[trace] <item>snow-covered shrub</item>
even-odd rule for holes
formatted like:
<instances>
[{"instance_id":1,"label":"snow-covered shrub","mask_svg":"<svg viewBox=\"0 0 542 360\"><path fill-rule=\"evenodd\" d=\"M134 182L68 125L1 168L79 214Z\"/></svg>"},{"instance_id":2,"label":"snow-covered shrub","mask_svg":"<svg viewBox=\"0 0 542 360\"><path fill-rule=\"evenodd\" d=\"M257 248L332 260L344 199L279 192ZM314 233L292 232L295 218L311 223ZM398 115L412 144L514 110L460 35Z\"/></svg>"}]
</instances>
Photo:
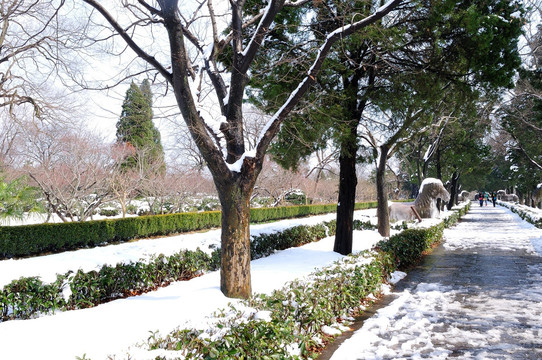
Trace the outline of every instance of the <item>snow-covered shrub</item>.
<instances>
[{"instance_id":1,"label":"snow-covered shrub","mask_svg":"<svg viewBox=\"0 0 542 360\"><path fill-rule=\"evenodd\" d=\"M99 210L99 215L104 216L110 217L119 215L120 211L118 209L112 208L103 208Z\"/></svg>"},{"instance_id":2,"label":"snow-covered shrub","mask_svg":"<svg viewBox=\"0 0 542 360\"><path fill-rule=\"evenodd\" d=\"M307 198L305 194L302 190L297 189L297 190L287 193L284 198L285 201L293 205L303 205L307 203Z\"/></svg>"},{"instance_id":3,"label":"snow-covered shrub","mask_svg":"<svg viewBox=\"0 0 542 360\"><path fill-rule=\"evenodd\" d=\"M450 212L444 219L444 226L447 228L452 226L458 222L460 218L466 214L470 208L470 204L471 204L470 200L460 204L453 208L454 211Z\"/></svg>"},{"instance_id":4,"label":"snow-covered shrub","mask_svg":"<svg viewBox=\"0 0 542 360\"><path fill-rule=\"evenodd\" d=\"M283 250L288 248L300 246L312 242L317 241L327 236L330 236L334 234L334 227L332 233L328 226L328 222L325 223L311 226L302 225L283 230L282 232L267 234L263 234L258 236L252 237L250 247L251 245L251 258L256 259L268 256L278 250Z\"/></svg>"},{"instance_id":5,"label":"snow-covered shrub","mask_svg":"<svg viewBox=\"0 0 542 360\"><path fill-rule=\"evenodd\" d=\"M65 307L66 303L63 296L63 288L65 277L59 276L55 282L51 284L45 284L37 277L27 277L14 280L0 291L0 319L3 321L14 319L28 319L33 317L40 313L50 313Z\"/></svg>"},{"instance_id":6,"label":"snow-covered shrub","mask_svg":"<svg viewBox=\"0 0 542 360\"><path fill-rule=\"evenodd\" d=\"M85 272L79 269L76 273L69 272L63 275L58 275L57 281L51 284L44 284L38 277L31 277L18 279L7 285L0 292L0 313L2 321L13 319L27 319L42 313L49 313L58 310L64 310L86 308L116 299L134 295L153 290L157 287L166 285L174 281L187 280L199 275L204 272L218 269L217 254L209 255L199 249L195 251L185 250L169 256L160 255L147 262L140 262L120 263L114 266L105 265L98 271Z\"/></svg>"},{"instance_id":7,"label":"snow-covered shrub","mask_svg":"<svg viewBox=\"0 0 542 360\"><path fill-rule=\"evenodd\" d=\"M68 308L82 308L94 306L115 299L129 296L153 290L157 287L166 285L174 281L191 279L204 272L217 269L217 265L213 260L212 256L198 249L197 251L184 250L169 256L160 255L152 258L149 262L140 262L120 263L115 266L104 265L99 271L84 272L80 270L70 277L69 285L71 290L71 295L68 301Z\"/></svg>"},{"instance_id":8,"label":"snow-covered shrub","mask_svg":"<svg viewBox=\"0 0 542 360\"><path fill-rule=\"evenodd\" d=\"M401 270L407 269L417 264L421 259L424 252L432 247L433 245L442 240L442 236L445 224L441 223L428 228L408 229L392 236L387 240L380 241L377 245L380 249L393 255L397 263L397 267Z\"/></svg>"},{"instance_id":9,"label":"snow-covered shrub","mask_svg":"<svg viewBox=\"0 0 542 360\"><path fill-rule=\"evenodd\" d=\"M534 225L538 228L542 228L542 212L538 209L527 206L503 201L499 201L498 204L502 206L506 207L519 216L524 220Z\"/></svg>"},{"instance_id":10,"label":"snow-covered shrub","mask_svg":"<svg viewBox=\"0 0 542 360\"><path fill-rule=\"evenodd\" d=\"M149 349L165 349L178 351L180 356L189 359L217 358L222 359L305 359L313 357L324 344L322 339L331 337L329 329L335 329L334 334L343 331L345 327L340 324L352 314L361 312L366 304L374 299L373 294L378 294L383 283L393 269L393 264L389 255L381 252L367 251L362 253L344 258L310 275L307 279L290 282L284 288L269 295L260 294L227 309L218 312L211 321L216 325L206 329L182 329L172 332L164 338L154 336L149 341ZM257 316L263 313L267 316Z\"/></svg>"}]
</instances>

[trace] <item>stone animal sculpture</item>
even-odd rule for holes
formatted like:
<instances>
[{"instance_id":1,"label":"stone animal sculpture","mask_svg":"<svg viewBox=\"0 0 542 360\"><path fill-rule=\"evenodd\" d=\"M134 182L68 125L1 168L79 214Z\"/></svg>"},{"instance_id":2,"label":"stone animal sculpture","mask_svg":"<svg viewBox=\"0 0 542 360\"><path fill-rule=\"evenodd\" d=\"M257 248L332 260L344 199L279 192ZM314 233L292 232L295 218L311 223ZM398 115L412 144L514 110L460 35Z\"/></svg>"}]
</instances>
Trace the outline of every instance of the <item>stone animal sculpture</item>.
<instances>
[{"instance_id":1,"label":"stone animal sculpture","mask_svg":"<svg viewBox=\"0 0 542 360\"><path fill-rule=\"evenodd\" d=\"M463 190L459 196L459 201L467 201L471 200L471 193L465 190Z\"/></svg>"},{"instance_id":2,"label":"stone animal sculpture","mask_svg":"<svg viewBox=\"0 0 542 360\"><path fill-rule=\"evenodd\" d=\"M406 220L414 220L417 218L416 213L422 218L430 218L438 216L438 210L436 204L436 200L440 198L444 201L449 201L450 195L440 180L433 178L426 178L421 184L419 193L414 203L392 203L389 207L390 215L390 219L395 221Z\"/></svg>"},{"instance_id":3,"label":"stone animal sculpture","mask_svg":"<svg viewBox=\"0 0 542 360\"><path fill-rule=\"evenodd\" d=\"M510 202L518 202L519 200L518 196L515 194L506 194L506 191L504 190L498 190L497 193L497 199L500 200Z\"/></svg>"}]
</instances>

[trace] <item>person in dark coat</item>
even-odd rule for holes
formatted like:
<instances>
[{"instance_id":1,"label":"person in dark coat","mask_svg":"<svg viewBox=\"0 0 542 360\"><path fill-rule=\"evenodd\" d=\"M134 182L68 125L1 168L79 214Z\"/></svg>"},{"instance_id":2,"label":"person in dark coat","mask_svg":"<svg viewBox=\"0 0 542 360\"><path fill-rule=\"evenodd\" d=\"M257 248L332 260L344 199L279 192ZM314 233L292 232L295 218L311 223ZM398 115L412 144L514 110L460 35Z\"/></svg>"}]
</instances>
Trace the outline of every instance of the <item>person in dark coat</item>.
<instances>
[{"instance_id":1,"label":"person in dark coat","mask_svg":"<svg viewBox=\"0 0 542 360\"><path fill-rule=\"evenodd\" d=\"M497 196L495 191L494 191L490 194L493 205L494 208L496 205L496 200Z\"/></svg>"}]
</instances>

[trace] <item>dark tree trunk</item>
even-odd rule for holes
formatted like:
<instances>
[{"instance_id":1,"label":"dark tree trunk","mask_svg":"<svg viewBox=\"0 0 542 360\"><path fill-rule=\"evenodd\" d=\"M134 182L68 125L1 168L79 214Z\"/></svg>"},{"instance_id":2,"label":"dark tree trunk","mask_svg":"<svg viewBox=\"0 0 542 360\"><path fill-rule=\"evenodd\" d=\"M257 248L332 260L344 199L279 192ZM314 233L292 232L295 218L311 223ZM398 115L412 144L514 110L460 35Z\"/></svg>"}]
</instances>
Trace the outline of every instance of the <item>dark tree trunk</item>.
<instances>
[{"instance_id":1,"label":"dark tree trunk","mask_svg":"<svg viewBox=\"0 0 542 360\"><path fill-rule=\"evenodd\" d=\"M387 160L388 153L389 149L385 146L380 146L380 155L377 166L376 175L377 201L377 211L378 227L378 231L381 236L388 237L390 236L390 222L388 205L388 201L385 184L385 172Z\"/></svg>"},{"instance_id":2,"label":"dark tree trunk","mask_svg":"<svg viewBox=\"0 0 542 360\"><path fill-rule=\"evenodd\" d=\"M441 157L441 153L440 148L437 148L436 155L436 160L435 158L436 164L436 173L437 171L436 177L441 180L442 180L442 174Z\"/></svg>"},{"instance_id":3,"label":"dark tree trunk","mask_svg":"<svg viewBox=\"0 0 542 360\"><path fill-rule=\"evenodd\" d=\"M354 144L350 144L350 148L345 155L341 155L339 159L340 169L340 174L339 193L337 211L337 226L334 247L334 251L346 256L352 252L353 230L353 217L355 202L355 196L357 183L356 168L356 158L357 144L354 138Z\"/></svg>"},{"instance_id":4,"label":"dark tree trunk","mask_svg":"<svg viewBox=\"0 0 542 360\"><path fill-rule=\"evenodd\" d=\"M447 209L450 210L455 205L457 197L457 192L459 181L459 173L456 171L454 171L451 182L450 193L450 199L447 205Z\"/></svg>"},{"instance_id":5,"label":"dark tree trunk","mask_svg":"<svg viewBox=\"0 0 542 360\"><path fill-rule=\"evenodd\" d=\"M360 119L366 104L366 100L358 101L359 84L362 77L366 75L365 70L358 68L353 76L343 74L343 81L345 88L344 92L346 97L343 107L345 119L350 119L347 123L341 138L341 145L339 161L340 168L339 191L336 221L337 225L334 246L334 251L346 256L352 252L353 232L353 217L354 213L357 181L356 166L356 159L359 146L358 143L358 127ZM374 82L374 72L371 67L368 73L369 77L368 83L370 87Z\"/></svg>"}]
</instances>

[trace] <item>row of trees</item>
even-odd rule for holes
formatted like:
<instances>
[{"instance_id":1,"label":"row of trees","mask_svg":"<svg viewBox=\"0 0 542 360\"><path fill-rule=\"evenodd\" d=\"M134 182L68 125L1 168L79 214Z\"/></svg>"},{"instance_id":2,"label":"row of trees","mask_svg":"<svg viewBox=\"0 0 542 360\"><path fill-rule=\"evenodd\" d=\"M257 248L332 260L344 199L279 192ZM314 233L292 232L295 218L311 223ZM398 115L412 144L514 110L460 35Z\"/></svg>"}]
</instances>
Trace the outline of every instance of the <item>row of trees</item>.
<instances>
[{"instance_id":1,"label":"row of trees","mask_svg":"<svg viewBox=\"0 0 542 360\"><path fill-rule=\"evenodd\" d=\"M517 46L522 24L521 5L507 1L499 1L473 6L471 2L452 1L434 2L405 2L396 8L392 16L366 30L341 41L329 57L326 68L319 76L313 94L299 106L295 119L284 126L273 150L284 165L295 168L299 160L311 155L315 148L327 146L331 140L339 150L340 175L338 220L335 250L344 254L351 253L352 235L352 220L356 183L355 170L360 157L375 164L378 201L379 232L384 236L389 236L388 195L385 188L385 176L389 159L397 154L404 162L403 170L415 175L418 184L428 175L452 181L452 196L457 192L460 174L472 172L477 163L478 150L485 148L479 138L488 131L487 110L497 99L499 89L512 86L512 77L520 62ZM278 109L285 100L285 94L295 86L295 80L285 82L284 78L293 73L292 67L300 67L299 60L307 40L294 38L286 45L284 32L300 32L297 18L292 18L276 35L277 41L268 41L270 51L284 54L281 67L263 61L259 77L253 83L258 90L252 100L264 109ZM310 27L312 38L321 37L327 30L342 25L355 10L363 9L367 2L338 2L321 3L316 9L318 21ZM431 161L436 164L432 169L428 167Z\"/></svg>"},{"instance_id":2,"label":"row of trees","mask_svg":"<svg viewBox=\"0 0 542 360\"><path fill-rule=\"evenodd\" d=\"M507 99L498 109L496 123L496 135L493 140L492 155L495 160L492 169L492 183L501 188L516 192L522 201L529 205L535 206L539 205L542 199L540 191L542 180L542 147L539 140L542 133L542 55L540 48L542 41L542 29L539 24L534 24L526 28L525 41L523 52L525 60L518 77L515 88L508 95ZM530 10L530 16L539 18L542 13L541 3L535 1L529 2Z\"/></svg>"},{"instance_id":3,"label":"row of trees","mask_svg":"<svg viewBox=\"0 0 542 360\"><path fill-rule=\"evenodd\" d=\"M227 28L220 28L216 10L209 1L205 13L213 31L212 39L197 39L186 9L175 2L157 1L157 7L144 3L140 11L160 19L168 36L171 58L162 62L151 56L143 44L133 42L134 38L96 1L85 0L105 17L115 33L122 37L137 55L163 75L172 88L185 121L213 176L222 205L222 290L227 296L250 296L248 204L268 148L284 123L289 127L282 150L293 150L294 156L312 151L315 143L324 144L333 138L340 150L340 173L338 223L335 250L345 254L351 252L353 207L356 182L356 164L361 145L373 152L367 158L376 165L379 230L382 235L389 235L388 198L383 181L388 159L417 134L427 137L428 132L450 124L448 120L469 118L479 120L480 103L494 100L497 89L513 85L511 79L520 62L517 46L522 24L521 4L508 1L491 1L473 5L470 1L432 1L410 2L392 1L375 10L374 4L362 1L298 2L273 1L263 4L232 0ZM243 136L242 103L248 86L252 90L254 102L272 114L253 149L247 148ZM198 108L201 91L193 92L193 82L201 84L207 81L213 94L217 118L207 118ZM441 155L443 142L440 137L431 144L432 150L424 158L425 162L434 154ZM299 141L292 141L292 134L310 149L302 152L295 148ZM454 182L458 183L460 164L454 163ZM310 87L312 91L306 98L309 104L301 100ZM210 52L202 44L210 44Z\"/></svg>"},{"instance_id":4,"label":"row of trees","mask_svg":"<svg viewBox=\"0 0 542 360\"><path fill-rule=\"evenodd\" d=\"M77 44L70 41L55 43L58 54L80 54L102 45L99 50L125 64L126 68L110 84L100 84L104 89L143 73L167 93L171 91L187 129L214 181L222 209L222 246L221 289L228 297L250 297L249 205L270 149L281 163L294 168L311 154L333 145L337 150L339 165L338 225L335 250L345 254L351 251L353 207L357 183L356 166L361 160L374 165L380 234L389 235L388 195L384 179L391 157L400 155L403 169L415 169L417 179L434 173L445 180L450 172L456 190L460 176L473 171L471 162L482 148L479 141L490 112L486 110L496 101L499 89L511 86L514 72L520 63L517 44L523 22L523 8L518 1L496 0L481 2L442 0L390 1L386 3L352 0L347 1L269 0L265 2L246 0L190 2L180 3L175 0L140 1L133 3L104 4L94 0L82 0L88 7L69 9L65 2L50 1L43 29L55 19L56 31L70 25L65 19L74 19L71 30L79 36ZM245 102L248 96L253 103L269 115L253 140L249 142ZM66 67L66 79L80 86L92 87L91 80ZM126 140L119 126L119 148L140 150L135 139ZM141 159L141 155L122 155L123 171L134 168L132 159ZM144 137L157 143L152 128ZM145 92L133 85L134 98L139 89L145 103ZM156 159L153 149L143 158ZM11 4L24 4L22 0L11 0ZM52 38L61 41L62 37L52 34Z\"/></svg>"}]
</instances>

